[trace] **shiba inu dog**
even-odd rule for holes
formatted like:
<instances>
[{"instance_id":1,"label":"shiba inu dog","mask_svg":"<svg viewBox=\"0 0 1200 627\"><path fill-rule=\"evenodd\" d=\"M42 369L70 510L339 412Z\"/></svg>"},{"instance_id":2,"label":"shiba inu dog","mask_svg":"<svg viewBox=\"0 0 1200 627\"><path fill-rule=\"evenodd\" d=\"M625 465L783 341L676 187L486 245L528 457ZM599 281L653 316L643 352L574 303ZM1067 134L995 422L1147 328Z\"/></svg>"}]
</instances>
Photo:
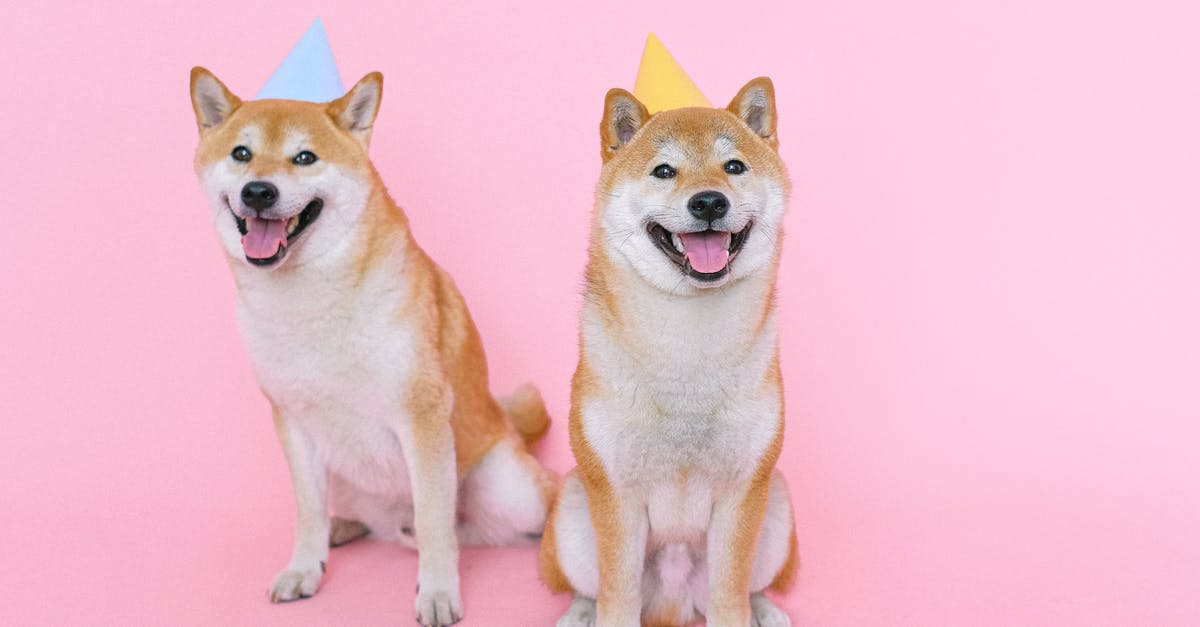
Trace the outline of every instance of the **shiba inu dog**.
<instances>
[{"instance_id":1,"label":"shiba inu dog","mask_svg":"<svg viewBox=\"0 0 1200 627\"><path fill-rule=\"evenodd\" d=\"M790 185L778 151L773 84L765 77L747 83L726 110L695 107L650 113L632 94L617 88L608 92L600 131L603 166L597 187L581 322L581 355L572 383L570 442L579 466L566 477L541 543L541 575L554 591L576 595L560 626L686 625L705 615L710 626L789 625L788 616L763 595L763 590L787 588L797 565L791 500L781 474L774 469L783 439L783 403L774 294L780 251L780 229Z\"/></svg>"},{"instance_id":2,"label":"shiba inu dog","mask_svg":"<svg viewBox=\"0 0 1200 627\"><path fill-rule=\"evenodd\" d=\"M269 599L276 603L313 595L319 587L330 547L369 533L413 546L420 552L415 616L422 625L449 625L462 616L457 565L459 543L502 544L536 541L556 492L557 478L538 464L525 447L546 432L549 419L537 390L526 386L501 403L490 396L484 352L476 329L454 282L416 244L405 216L390 198L366 151L382 93L382 75L369 73L342 98L326 104L282 100L240 101L209 71L196 67L191 74L191 97L201 137L194 164L237 286L240 329L259 384L272 405L277 433L288 463L299 513L291 562L270 583Z\"/></svg>"}]
</instances>

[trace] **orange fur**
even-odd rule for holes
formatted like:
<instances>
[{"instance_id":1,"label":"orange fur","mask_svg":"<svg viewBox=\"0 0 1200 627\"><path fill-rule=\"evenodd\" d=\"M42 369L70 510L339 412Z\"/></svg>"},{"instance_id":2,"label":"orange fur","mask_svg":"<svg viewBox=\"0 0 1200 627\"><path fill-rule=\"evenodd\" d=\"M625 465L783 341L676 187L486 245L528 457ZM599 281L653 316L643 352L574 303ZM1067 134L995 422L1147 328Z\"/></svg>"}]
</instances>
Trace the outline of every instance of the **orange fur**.
<instances>
[{"instance_id":1,"label":"orange fur","mask_svg":"<svg viewBox=\"0 0 1200 627\"><path fill-rule=\"evenodd\" d=\"M794 583L797 576L797 572L799 568L799 559L796 535L793 527L789 540L789 545L788 556L774 579L769 586L769 589L781 593L788 591Z\"/></svg>"},{"instance_id":2,"label":"orange fur","mask_svg":"<svg viewBox=\"0 0 1200 627\"><path fill-rule=\"evenodd\" d=\"M617 509L619 505L612 485L599 458L589 444L583 432L583 422L579 412L584 398L596 392L597 380L581 361L572 380L572 397L569 421L570 444L577 462L576 472L588 495L589 509L594 529L597 546L597 555L600 566L601 596L610 588L620 585L611 576L605 577L608 568L614 561L618 546L622 539L619 526Z\"/></svg>"},{"instance_id":3,"label":"orange fur","mask_svg":"<svg viewBox=\"0 0 1200 627\"><path fill-rule=\"evenodd\" d=\"M554 522L558 503L554 502L548 516L539 548L539 575L543 582L555 593L574 593L574 589L565 575L562 571L557 552L557 540Z\"/></svg>"}]
</instances>

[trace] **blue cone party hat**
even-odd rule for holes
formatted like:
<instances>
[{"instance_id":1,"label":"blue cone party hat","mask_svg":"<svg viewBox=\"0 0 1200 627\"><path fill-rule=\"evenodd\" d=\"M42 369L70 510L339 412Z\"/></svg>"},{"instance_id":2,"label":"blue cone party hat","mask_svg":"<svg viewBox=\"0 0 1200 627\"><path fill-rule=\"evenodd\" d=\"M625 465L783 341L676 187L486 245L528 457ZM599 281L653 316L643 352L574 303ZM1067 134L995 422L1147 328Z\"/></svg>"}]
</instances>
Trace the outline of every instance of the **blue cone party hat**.
<instances>
[{"instance_id":1,"label":"blue cone party hat","mask_svg":"<svg viewBox=\"0 0 1200 627\"><path fill-rule=\"evenodd\" d=\"M285 99L315 102L327 102L342 97L345 92L322 22L317 18L256 95L256 99Z\"/></svg>"}]
</instances>

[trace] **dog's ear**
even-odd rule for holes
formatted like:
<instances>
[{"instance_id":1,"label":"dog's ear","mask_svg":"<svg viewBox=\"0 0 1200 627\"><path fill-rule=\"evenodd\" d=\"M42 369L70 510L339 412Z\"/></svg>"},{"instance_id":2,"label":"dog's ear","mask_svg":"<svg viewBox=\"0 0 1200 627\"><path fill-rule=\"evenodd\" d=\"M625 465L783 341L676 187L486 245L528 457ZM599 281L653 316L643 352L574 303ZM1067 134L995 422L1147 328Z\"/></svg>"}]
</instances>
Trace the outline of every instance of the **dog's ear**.
<instances>
[{"instance_id":1,"label":"dog's ear","mask_svg":"<svg viewBox=\"0 0 1200 627\"><path fill-rule=\"evenodd\" d=\"M606 95L604 113L600 128L602 161L607 162L619 148L625 145L646 122L650 116L645 106L630 93L622 89L612 88Z\"/></svg>"},{"instance_id":2,"label":"dog's ear","mask_svg":"<svg viewBox=\"0 0 1200 627\"><path fill-rule=\"evenodd\" d=\"M383 76L378 72L372 72L363 77L345 96L328 104L328 113L338 125L358 139L364 146L368 145L373 125L381 103Z\"/></svg>"},{"instance_id":3,"label":"dog's ear","mask_svg":"<svg viewBox=\"0 0 1200 627\"><path fill-rule=\"evenodd\" d=\"M220 124L228 118L231 113L241 105L241 101L231 92L210 72L205 68L197 66L191 70L190 81L191 98L198 126L202 133Z\"/></svg>"},{"instance_id":4,"label":"dog's ear","mask_svg":"<svg viewBox=\"0 0 1200 627\"><path fill-rule=\"evenodd\" d=\"M755 133L761 137L773 148L778 149L778 141L776 135L776 108L773 84L769 77L758 77L748 82L738 93L729 105L727 109L739 118Z\"/></svg>"}]
</instances>

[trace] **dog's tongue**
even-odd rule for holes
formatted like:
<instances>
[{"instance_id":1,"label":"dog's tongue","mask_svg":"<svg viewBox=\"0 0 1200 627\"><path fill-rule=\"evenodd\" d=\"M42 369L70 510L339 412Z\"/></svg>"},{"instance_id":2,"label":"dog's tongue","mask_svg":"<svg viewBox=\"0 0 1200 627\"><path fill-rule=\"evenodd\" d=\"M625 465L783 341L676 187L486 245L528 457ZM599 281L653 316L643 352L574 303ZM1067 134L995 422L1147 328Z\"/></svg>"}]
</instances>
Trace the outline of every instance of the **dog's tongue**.
<instances>
[{"instance_id":1,"label":"dog's tongue","mask_svg":"<svg viewBox=\"0 0 1200 627\"><path fill-rule=\"evenodd\" d=\"M684 248L684 253L692 269L701 273L709 274L721 271L727 265L729 258L729 247L731 236L730 232L709 230L702 232L679 234Z\"/></svg>"},{"instance_id":2,"label":"dog's tongue","mask_svg":"<svg viewBox=\"0 0 1200 627\"><path fill-rule=\"evenodd\" d=\"M287 219L264 219L251 217L246 219L247 234L242 237L243 248L247 257L257 259L268 259L275 255L281 246L286 246L287 241L286 232Z\"/></svg>"}]
</instances>

